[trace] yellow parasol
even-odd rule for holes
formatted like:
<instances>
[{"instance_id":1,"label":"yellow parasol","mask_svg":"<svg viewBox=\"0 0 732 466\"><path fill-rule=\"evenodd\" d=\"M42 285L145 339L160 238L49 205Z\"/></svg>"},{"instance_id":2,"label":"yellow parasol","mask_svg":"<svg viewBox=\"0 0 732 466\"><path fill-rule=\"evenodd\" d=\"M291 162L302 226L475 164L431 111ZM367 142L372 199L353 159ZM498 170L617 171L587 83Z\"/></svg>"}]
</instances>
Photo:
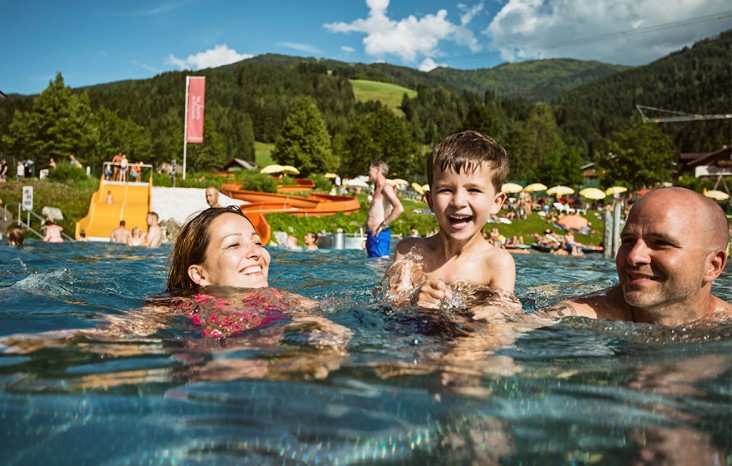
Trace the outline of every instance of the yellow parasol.
<instances>
[{"instance_id":1,"label":"yellow parasol","mask_svg":"<svg viewBox=\"0 0 732 466\"><path fill-rule=\"evenodd\" d=\"M525 187L523 191L531 193L545 191L547 190L547 186L541 183L532 183Z\"/></svg>"},{"instance_id":2,"label":"yellow parasol","mask_svg":"<svg viewBox=\"0 0 732 466\"><path fill-rule=\"evenodd\" d=\"M561 196L574 193L574 190L571 188L566 186L558 185L560 186L555 186L547 190L547 194L552 195Z\"/></svg>"},{"instance_id":3,"label":"yellow parasol","mask_svg":"<svg viewBox=\"0 0 732 466\"><path fill-rule=\"evenodd\" d=\"M625 187L619 186L612 186L614 187L607 188L605 191L606 195L613 195L623 193L629 190Z\"/></svg>"},{"instance_id":4,"label":"yellow parasol","mask_svg":"<svg viewBox=\"0 0 732 466\"><path fill-rule=\"evenodd\" d=\"M419 184L415 182L411 183L411 186L418 194L423 195L424 195L425 191L423 187Z\"/></svg>"},{"instance_id":5,"label":"yellow parasol","mask_svg":"<svg viewBox=\"0 0 732 466\"><path fill-rule=\"evenodd\" d=\"M705 196L718 201L724 201L729 199L730 195L722 191L718 190L707 190L705 189L703 193Z\"/></svg>"},{"instance_id":6,"label":"yellow parasol","mask_svg":"<svg viewBox=\"0 0 732 466\"><path fill-rule=\"evenodd\" d=\"M296 175L300 173L299 170L292 166L284 165L273 164L265 167L259 173L266 174L270 174L283 173L287 174Z\"/></svg>"},{"instance_id":7,"label":"yellow parasol","mask_svg":"<svg viewBox=\"0 0 732 466\"><path fill-rule=\"evenodd\" d=\"M524 188L520 185L515 183L504 183L501 188L501 191L508 194L512 194L521 192Z\"/></svg>"},{"instance_id":8,"label":"yellow parasol","mask_svg":"<svg viewBox=\"0 0 732 466\"><path fill-rule=\"evenodd\" d=\"M604 199L607 195L605 192L597 188L589 188L582 189L579 193L579 195L588 199L595 200L599 200Z\"/></svg>"}]
</instances>

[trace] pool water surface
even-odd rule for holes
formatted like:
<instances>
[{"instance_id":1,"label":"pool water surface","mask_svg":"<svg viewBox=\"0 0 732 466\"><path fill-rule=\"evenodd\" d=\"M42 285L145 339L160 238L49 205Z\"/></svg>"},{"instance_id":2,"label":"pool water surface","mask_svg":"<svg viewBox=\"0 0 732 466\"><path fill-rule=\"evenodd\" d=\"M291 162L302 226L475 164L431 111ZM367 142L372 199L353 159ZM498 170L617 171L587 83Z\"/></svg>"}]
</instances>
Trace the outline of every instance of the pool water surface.
<instances>
[{"instance_id":1,"label":"pool water surface","mask_svg":"<svg viewBox=\"0 0 732 466\"><path fill-rule=\"evenodd\" d=\"M365 258L360 250L327 250L309 253L271 249L270 285L322 301L317 313L354 332L345 351L314 347L301 335L277 323L221 340L207 338L182 315L171 316L167 325L150 335L124 334L117 338L71 337L74 329L94 329L108 320L138 320L146 298L164 290L170 246L151 251L98 243L50 244L29 240L23 248L0 247L0 334L8 345L0 355L0 465L102 464L107 465L246 464L265 465L300 464L494 464L523 465L728 464L732 463L732 327L703 330L572 319L552 326L517 328L509 343L497 335L498 347L477 349L478 358L454 357L455 333L408 309L390 307L372 293L390 262ZM518 298L529 313L571 296L609 286L616 281L614 263L597 256L574 258L535 253L516 256ZM727 301L732 300L732 277L725 271L713 291Z\"/></svg>"}]
</instances>

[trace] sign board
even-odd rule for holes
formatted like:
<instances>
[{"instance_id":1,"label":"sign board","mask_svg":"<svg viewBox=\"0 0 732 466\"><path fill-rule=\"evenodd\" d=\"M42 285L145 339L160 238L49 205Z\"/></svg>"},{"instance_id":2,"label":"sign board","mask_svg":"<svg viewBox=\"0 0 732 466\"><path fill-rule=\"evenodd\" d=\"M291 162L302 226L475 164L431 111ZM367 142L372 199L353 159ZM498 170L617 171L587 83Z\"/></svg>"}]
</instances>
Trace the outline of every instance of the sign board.
<instances>
[{"instance_id":1,"label":"sign board","mask_svg":"<svg viewBox=\"0 0 732 466\"><path fill-rule=\"evenodd\" d=\"M33 186L23 186L22 195L22 203L23 209L31 211L33 210Z\"/></svg>"}]
</instances>

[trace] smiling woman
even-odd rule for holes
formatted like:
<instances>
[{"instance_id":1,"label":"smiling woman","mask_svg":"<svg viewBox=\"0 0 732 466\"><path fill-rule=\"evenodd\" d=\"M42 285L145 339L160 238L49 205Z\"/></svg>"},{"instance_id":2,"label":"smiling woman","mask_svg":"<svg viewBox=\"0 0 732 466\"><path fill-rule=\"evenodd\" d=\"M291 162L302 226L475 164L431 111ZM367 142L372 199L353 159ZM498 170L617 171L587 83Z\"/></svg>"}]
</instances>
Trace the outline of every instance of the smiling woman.
<instances>
[{"instance_id":1,"label":"smiling woman","mask_svg":"<svg viewBox=\"0 0 732 466\"><path fill-rule=\"evenodd\" d=\"M185 292L211 285L257 288L268 287L267 281L270 259L269 253L263 246L258 234L249 219L235 206L224 208L210 208L203 211L182 228L174 248L167 286L168 292Z\"/></svg>"},{"instance_id":2,"label":"smiling woman","mask_svg":"<svg viewBox=\"0 0 732 466\"><path fill-rule=\"evenodd\" d=\"M161 300L158 304L165 304L164 309L184 314L195 324L203 327L202 335L214 338L226 337L239 332L261 327L273 322L292 318L295 325L306 324L317 327L322 334L329 334L327 343L322 340L312 342L317 346L340 346L350 339L350 331L325 319L307 312L318 306L317 301L289 292L269 288L268 277L271 256L265 248L252 224L236 205L223 208L210 208L203 211L183 226L174 247L166 290L174 297Z\"/></svg>"}]
</instances>

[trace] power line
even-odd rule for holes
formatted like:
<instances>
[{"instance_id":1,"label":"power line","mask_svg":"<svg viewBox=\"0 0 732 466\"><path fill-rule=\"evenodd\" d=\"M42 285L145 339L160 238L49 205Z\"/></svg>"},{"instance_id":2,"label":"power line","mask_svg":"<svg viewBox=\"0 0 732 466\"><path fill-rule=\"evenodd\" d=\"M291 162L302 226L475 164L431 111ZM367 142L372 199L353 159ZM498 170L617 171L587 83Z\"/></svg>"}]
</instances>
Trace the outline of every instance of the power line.
<instances>
[{"instance_id":1,"label":"power line","mask_svg":"<svg viewBox=\"0 0 732 466\"><path fill-rule=\"evenodd\" d=\"M666 30L712 21L720 20L725 18L732 17L732 11L729 11L678 21L633 29L583 38L575 39L542 45L549 48L557 48L575 45L584 44L624 37Z\"/></svg>"},{"instance_id":2,"label":"power line","mask_svg":"<svg viewBox=\"0 0 732 466\"><path fill-rule=\"evenodd\" d=\"M693 18L634 29L598 35L546 44L535 44L515 48L551 48L553 49L575 45L580 45L636 35L678 28L701 23L720 20L732 17L732 11L726 11ZM447 61L468 60L478 60L486 58L481 55L460 55L453 56Z\"/></svg>"},{"instance_id":3,"label":"power line","mask_svg":"<svg viewBox=\"0 0 732 466\"><path fill-rule=\"evenodd\" d=\"M644 122L660 123L673 122L695 121L702 120L728 119L732 118L732 113L728 114L711 114L707 115L695 114L691 114L683 112L663 109L647 106L637 104L636 107L640 114ZM660 117L649 117L644 113L643 109L677 115L676 116Z\"/></svg>"}]
</instances>

